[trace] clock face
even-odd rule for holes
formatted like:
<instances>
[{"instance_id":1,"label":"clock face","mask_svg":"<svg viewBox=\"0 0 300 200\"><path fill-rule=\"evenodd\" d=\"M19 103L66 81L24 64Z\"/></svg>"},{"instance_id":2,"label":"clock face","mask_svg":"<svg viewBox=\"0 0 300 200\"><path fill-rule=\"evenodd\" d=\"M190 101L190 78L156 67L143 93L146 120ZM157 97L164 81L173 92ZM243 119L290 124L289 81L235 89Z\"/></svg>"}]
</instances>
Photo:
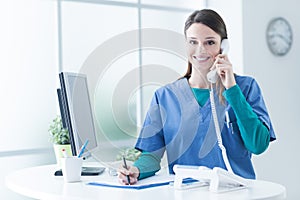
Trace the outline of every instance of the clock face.
<instances>
[{"instance_id":1,"label":"clock face","mask_svg":"<svg viewBox=\"0 0 300 200\"><path fill-rule=\"evenodd\" d=\"M281 17L271 20L267 28L266 37L268 46L271 51L274 55L281 56L287 54L290 49L292 45L292 38L293 40L292 30L290 25L287 20Z\"/></svg>"}]
</instances>

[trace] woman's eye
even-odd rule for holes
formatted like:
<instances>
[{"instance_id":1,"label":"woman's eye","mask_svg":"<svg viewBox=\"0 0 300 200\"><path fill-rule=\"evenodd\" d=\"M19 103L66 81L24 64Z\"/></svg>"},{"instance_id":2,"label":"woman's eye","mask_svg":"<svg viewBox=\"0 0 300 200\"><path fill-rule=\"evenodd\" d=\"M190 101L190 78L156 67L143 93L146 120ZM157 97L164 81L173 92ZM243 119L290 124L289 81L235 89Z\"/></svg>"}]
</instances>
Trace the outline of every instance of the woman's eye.
<instances>
[{"instance_id":1,"label":"woman's eye","mask_svg":"<svg viewBox=\"0 0 300 200\"><path fill-rule=\"evenodd\" d=\"M215 41L207 41L207 44L210 45L214 45L215 43Z\"/></svg>"},{"instance_id":2,"label":"woman's eye","mask_svg":"<svg viewBox=\"0 0 300 200\"><path fill-rule=\"evenodd\" d=\"M193 40L190 40L189 43L195 45L193 44L197 44L197 41Z\"/></svg>"}]
</instances>

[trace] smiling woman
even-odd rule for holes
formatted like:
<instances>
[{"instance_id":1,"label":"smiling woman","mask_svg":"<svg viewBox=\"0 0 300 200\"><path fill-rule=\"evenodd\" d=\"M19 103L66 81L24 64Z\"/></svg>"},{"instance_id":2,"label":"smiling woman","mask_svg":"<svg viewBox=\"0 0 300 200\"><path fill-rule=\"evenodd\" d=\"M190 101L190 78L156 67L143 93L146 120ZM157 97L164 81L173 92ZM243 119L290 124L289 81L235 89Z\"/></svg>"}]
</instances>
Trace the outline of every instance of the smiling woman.
<instances>
[{"instance_id":1,"label":"smiling woman","mask_svg":"<svg viewBox=\"0 0 300 200\"><path fill-rule=\"evenodd\" d=\"M168 161L169 173L174 173L173 168L174 164L204 166L211 168L218 167L223 168L245 178L255 179L255 174L251 160L252 154L260 154L267 149L269 142L276 139L272 125L259 87L254 78L234 74L231 62L226 54L221 54L221 41L228 38L225 24L219 14L210 9L195 10L187 19L185 23L185 34L188 57L188 69L184 76L173 82L161 87L155 91L144 122L135 146L142 154L134 164L126 169L121 168L119 177L123 184L128 184L128 175L130 175L130 183L134 184L139 180L153 175L159 170L162 157L166 153ZM218 79L216 83L209 84L206 75L212 69L216 69ZM216 114L220 125L220 134L214 124L212 113ZM214 94L215 88L218 92ZM208 96L213 96L209 100ZM216 97L216 102L212 101Z\"/></svg>"}]
</instances>

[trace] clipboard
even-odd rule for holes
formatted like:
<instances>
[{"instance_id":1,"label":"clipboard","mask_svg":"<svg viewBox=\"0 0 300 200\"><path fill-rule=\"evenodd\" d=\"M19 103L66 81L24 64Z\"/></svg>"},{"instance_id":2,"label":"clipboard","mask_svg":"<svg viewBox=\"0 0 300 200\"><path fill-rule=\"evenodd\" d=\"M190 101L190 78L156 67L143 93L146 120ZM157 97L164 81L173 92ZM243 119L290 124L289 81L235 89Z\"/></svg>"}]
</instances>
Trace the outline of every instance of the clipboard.
<instances>
[{"instance_id":1,"label":"clipboard","mask_svg":"<svg viewBox=\"0 0 300 200\"><path fill-rule=\"evenodd\" d=\"M138 190L150 188L155 187L167 185L171 184L170 183L169 181L165 182L155 183L150 184L138 185L117 185L105 183L94 182L90 182L86 184L89 185L96 186L109 187L116 188L129 189Z\"/></svg>"},{"instance_id":2,"label":"clipboard","mask_svg":"<svg viewBox=\"0 0 300 200\"><path fill-rule=\"evenodd\" d=\"M155 175L155 176L144 179L138 182L137 184L133 185L121 185L120 183L110 182L91 182L87 183L87 185L94 186L107 187L123 189L139 190L169 185L172 186L174 185L174 175L163 176L159 175ZM194 185L198 185L199 181L195 179L190 178L186 178L182 180L182 184L189 185L189 186Z\"/></svg>"}]
</instances>

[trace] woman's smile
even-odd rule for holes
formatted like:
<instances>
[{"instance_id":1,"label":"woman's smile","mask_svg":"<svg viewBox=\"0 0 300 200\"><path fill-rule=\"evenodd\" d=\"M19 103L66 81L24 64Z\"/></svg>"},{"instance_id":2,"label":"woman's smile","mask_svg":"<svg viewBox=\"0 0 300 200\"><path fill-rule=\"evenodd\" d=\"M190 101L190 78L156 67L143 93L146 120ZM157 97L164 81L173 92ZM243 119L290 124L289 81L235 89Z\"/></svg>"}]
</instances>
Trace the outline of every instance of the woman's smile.
<instances>
[{"instance_id":1,"label":"woman's smile","mask_svg":"<svg viewBox=\"0 0 300 200\"><path fill-rule=\"evenodd\" d=\"M194 59L200 63L203 63L208 61L211 57L209 56L193 56Z\"/></svg>"}]
</instances>

